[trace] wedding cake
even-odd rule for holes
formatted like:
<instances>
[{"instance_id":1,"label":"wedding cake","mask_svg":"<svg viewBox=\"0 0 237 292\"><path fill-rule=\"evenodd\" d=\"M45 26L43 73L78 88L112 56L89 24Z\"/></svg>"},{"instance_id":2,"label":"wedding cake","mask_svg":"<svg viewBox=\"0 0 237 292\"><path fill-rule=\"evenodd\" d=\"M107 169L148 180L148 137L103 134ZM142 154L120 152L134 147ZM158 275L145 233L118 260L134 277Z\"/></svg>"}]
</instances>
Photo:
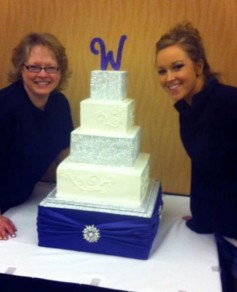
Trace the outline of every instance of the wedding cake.
<instances>
[{"instance_id":1,"label":"wedding cake","mask_svg":"<svg viewBox=\"0 0 237 292\"><path fill-rule=\"evenodd\" d=\"M134 124L135 101L127 97L127 71L103 71L99 70L91 72L90 97L80 102L80 126L71 133L71 145L70 155L58 166L56 187L39 205L37 222L39 242L39 246L50 247L120 256L141 259L147 259L160 222L160 216L163 204L162 199L160 182L150 179L150 155L140 151L141 138L141 128Z\"/></svg>"},{"instance_id":2,"label":"wedding cake","mask_svg":"<svg viewBox=\"0 0 237 292\"><path fill-rule=\"evenodd\" d=\"M127 72L123 71L92 71L91 77L90 98L83 100L80 104L80 116L81 122L80 127L74 130L71 135L71 149L70 156L60 164L57 170L57 192L56 197L67 201L85 202L96 204L111 205L129 207L139 207L147 197L150 189L149 173L150 161L150 155L145 153L140 153L141 133L140 127L134 125L134 100L127 98Z\"/></svg>"}]
</instances>

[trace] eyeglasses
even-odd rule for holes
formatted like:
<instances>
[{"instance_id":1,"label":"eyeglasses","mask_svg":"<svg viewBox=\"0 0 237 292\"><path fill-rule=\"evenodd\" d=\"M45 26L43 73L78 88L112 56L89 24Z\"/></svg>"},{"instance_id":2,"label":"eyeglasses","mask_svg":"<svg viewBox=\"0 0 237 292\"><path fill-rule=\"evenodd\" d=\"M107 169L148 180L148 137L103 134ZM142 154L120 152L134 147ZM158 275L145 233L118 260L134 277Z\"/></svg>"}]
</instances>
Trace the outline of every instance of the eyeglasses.
<instances>
[{"instance_id":1,"label":"eyeglasses","mask_svg":"<svg viewBox=\"0 0 237 292\"><path fill-rule=\"evenodd\" d=\"M32 73L38 73L42 71L40 70L44 70L44 71L49 74L53 74L57 73L57 72L59 69L59 67L50 66L48 67L43 67L35 65L29 65L23 64L28 71Z\"/></svg>"}]
</instances>

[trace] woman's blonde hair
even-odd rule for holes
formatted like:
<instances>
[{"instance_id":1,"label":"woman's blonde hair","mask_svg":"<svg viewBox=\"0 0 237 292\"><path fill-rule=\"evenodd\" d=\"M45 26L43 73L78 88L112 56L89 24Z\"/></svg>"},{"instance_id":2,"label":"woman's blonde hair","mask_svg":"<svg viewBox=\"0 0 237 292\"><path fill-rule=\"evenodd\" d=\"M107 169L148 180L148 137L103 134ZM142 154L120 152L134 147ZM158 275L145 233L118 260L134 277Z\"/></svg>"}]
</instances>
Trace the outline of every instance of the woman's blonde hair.
<instances>
[{"instance_id":1,"label":"woman's blonde hair","mask_svg":"<svg viewBox=\"0 0 237 292\"><path fill-rule=\"evenodd\" d=\"M31 49L35 46L41 45L51 50L54 54L60 69L61 74L61 78L56 90L61 90L65 87L69 77L71 75L68 68L68 61L65 50L63 46L55 36L49 33L30 33L23 38L20 42L13 50L12 57L11 61L12 61L13 66L12 70L8 73L8 79L11 83L21 79L21 72L23 64L26 62L30 53Z\"/></svg>"}]
</instances>

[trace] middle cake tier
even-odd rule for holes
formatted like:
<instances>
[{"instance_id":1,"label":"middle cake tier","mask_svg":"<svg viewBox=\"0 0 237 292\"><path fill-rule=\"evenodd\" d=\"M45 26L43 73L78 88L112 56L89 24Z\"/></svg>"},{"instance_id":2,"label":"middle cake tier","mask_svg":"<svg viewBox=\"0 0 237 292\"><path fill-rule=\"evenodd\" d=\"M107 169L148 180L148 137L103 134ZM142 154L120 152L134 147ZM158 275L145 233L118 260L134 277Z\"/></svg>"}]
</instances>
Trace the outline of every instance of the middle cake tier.
<instances>
[{"instance_id":1,"label":"middle cake tier","mask_svg":"<svg viewBox=\"0 0 237 292\"><path fill-rule=\"evenodd\" d=\"M71 134L71 143L70 160L74 162L92 164L102 165L119 166L126 166L131 167L135 162L137 158L140 151L140 146L141 134L140 127L135 126L125 133L110 133L95 131L86 131L81 128L75 129Z\"/></svg>"}]
</instances>

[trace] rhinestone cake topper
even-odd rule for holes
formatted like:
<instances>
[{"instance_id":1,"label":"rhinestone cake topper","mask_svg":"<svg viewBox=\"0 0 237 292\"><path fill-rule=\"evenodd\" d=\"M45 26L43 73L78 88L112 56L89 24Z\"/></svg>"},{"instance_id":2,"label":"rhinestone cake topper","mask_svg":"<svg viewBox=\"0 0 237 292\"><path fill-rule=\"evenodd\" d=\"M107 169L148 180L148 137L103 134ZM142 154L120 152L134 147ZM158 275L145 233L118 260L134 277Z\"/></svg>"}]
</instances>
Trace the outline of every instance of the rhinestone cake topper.
<instances>
[{"instance_id":1,"label":"rhinestone cake topper","mask_svg":"<svg viewBox=\"0 0 237 292\"><path fill-rule=\"evenodd\" d=\"M91 41L90 48L92 53L96 55L100 54L99 53L99 50L95 47L97 43L100 47L101 59L101 70L106 70L108 66L109 62L114 70L119 70L121 66L122 53L124 45L124 43L127 38L127 36L126 35L122 35L120 39L117 54L117 58L115 62L114 58L113 53L112 51L108 51L108 53L106 53L106 49L104 41L100 38L95 38Z\"/></svg>"}]
</instances>

